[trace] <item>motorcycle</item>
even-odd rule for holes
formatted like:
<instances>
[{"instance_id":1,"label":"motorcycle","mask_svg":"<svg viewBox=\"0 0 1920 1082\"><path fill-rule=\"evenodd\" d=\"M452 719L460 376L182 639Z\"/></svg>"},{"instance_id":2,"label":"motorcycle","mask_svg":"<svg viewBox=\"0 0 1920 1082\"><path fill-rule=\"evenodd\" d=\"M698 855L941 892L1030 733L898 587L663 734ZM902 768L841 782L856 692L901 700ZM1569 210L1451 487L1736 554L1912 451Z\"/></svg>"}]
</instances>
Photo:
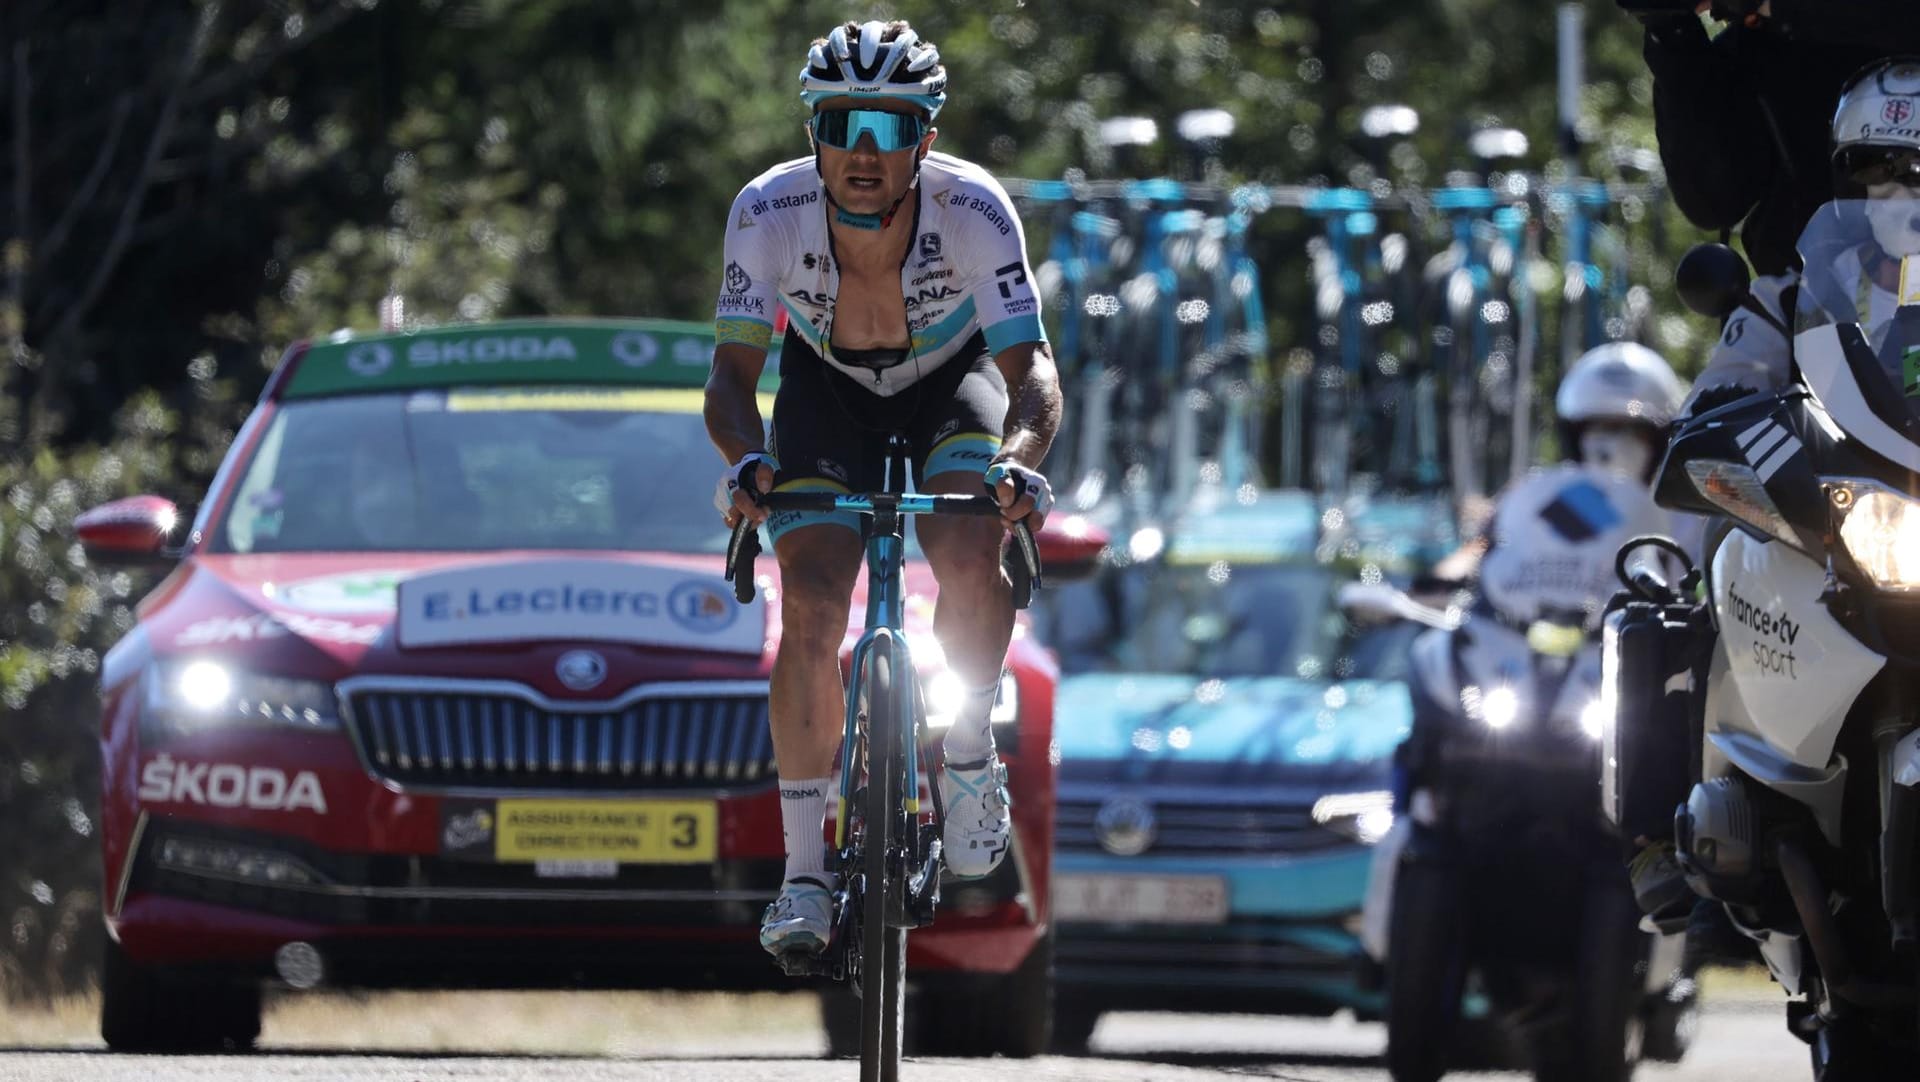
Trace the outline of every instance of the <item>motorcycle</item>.
<instances>
[{"instance_id":1,"label":"motorcycle","mask_svg":"<svg viewBox=\"0 0 1920 1082\"><path fill-rule=\"evenodd\" d=\"M1645 934L1620 858L1621 844L1592 806L1600 775L1600 610L1611 593L1613 556L1625 539L1661 531L1666 521L1642 483L1618 475L1568 464L1533 473L1507 490L1495 512L1492 544L1480 566L1477 596L1460 598L1443 613L1402 596L1389 599L1392 611L1433 624L1412 646L1414 726L1397 759L1396 828L1377 856L1365 921L1375 950L1384 942L1389 1069L1396 1082L1433 1082L1451 1069L1527 1065L1542 1082L1625 1082L1641 1057L1679 1060L1692 1036L1697 1004L1680 937ZM1503 1045L1521 1064L1472 1062ZM1489 1041L1490 1025L1507 1040Z\"/></svg>"},{"instance_id":2,"label":"motorcycle","mask_svg":"<svg viewBox=\"0 0 1920 1082\"><path fill-rule=\"evenodd\" d=\"M1920 998L1920 659L1920 370L1920 256L1894 261L1874 245L1866 205L1837 201L1817 211L1799 242L1806 271L1785 308L1793 320L1791 380L1780 390L1745 397L1692 417L1675 434L1659 472L1655 500L1668 508L1726 517L1731 526L1707 561L1705 603L1693 602L1698 570L1675 582L1647 565L1651 544L1631 544L1618 561L1629 596L1607 619L1604 664L1611 674L1603 739L1611 768L1603 790L1607 814L1622 825L1668 816L1680 863L1695 894L1722 904L1788 995L1789 1028L1810 1043L1814 1077L1822 1082L1913 1077ZM1662 780L1678 757L1693 771L1677 788Z\"/></svg>"}]
</instances>

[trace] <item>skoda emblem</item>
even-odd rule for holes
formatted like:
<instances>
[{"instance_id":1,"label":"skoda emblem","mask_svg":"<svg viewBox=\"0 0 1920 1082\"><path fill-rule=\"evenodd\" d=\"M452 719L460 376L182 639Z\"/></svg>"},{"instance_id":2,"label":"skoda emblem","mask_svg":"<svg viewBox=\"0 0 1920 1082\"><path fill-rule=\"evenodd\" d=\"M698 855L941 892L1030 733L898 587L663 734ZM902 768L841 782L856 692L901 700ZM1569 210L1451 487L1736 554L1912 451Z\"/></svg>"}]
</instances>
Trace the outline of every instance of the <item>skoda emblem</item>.
<instances>
[{"instance_id":1,"label":"skoda emblem","mask_svg":"<svg viewBox=\"0 0 1920 1082\"><path fill-rule=\"evenodd\" d=\"M1093 825L1095 837L1104 850L1115 856L1135 856L1147 850L1155 840L1156 824L1154 812L1148 804L1131 798L1115 798L1104 803L1097 812Z\"/></svg>"},{"instance_id":2,"label":"skoda emblem","mask_svg":"<svg viewBox=\"0 0 1920 1082\"><path fill-rule=\"evenodd\" d=\"M561 655L556 664L556 674L563 685L575 691L586 691L598 686L607 676L607 664L602 654L589 650L574 650Z\"/></svg>"}]
</instances>

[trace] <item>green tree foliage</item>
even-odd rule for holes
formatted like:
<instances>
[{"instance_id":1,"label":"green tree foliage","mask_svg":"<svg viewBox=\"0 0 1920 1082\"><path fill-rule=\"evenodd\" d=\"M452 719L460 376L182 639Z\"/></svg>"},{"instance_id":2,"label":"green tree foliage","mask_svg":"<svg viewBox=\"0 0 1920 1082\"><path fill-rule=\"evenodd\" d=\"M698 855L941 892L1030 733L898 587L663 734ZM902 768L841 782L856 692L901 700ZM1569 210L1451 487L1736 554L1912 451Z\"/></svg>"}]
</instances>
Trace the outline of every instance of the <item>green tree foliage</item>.
<instances>
[{"instance_id":1,"label":"green tree foliage","mask_svg":"<svg viewBox=\"0 0 1920 1082\"><path fill-rule=\"evenodd\" d=\"M776 0L718 5L596 0L12 0L0 49L0 270L0 784L0 983L18 995L83 985L98 928L96 685L101 655L126 628L152 573L87 566L69 526L78 511L121 494L159 492L192 509L265 374L294 338L380 323L384 296L404 297L403 325L548 313L707 318L728 204L743 182L777 161L807 153L795 78L810 40L844 18L905 17L939 44L953 77L940 146L1011 176L1178 174L1223 182L1432 184L1463 163L1460 138L1474 123L1511 123L1533 137L1535 169L1554 156L1552 7L1491 0L1137 0L989 0L973 3ZM1606 0L1590 0L1586 170L1602 170L1613 146L1650 147L1649 85L1632 25ZM1284 351L1304 325L1307 222L1275 212L1258 223L1254 252L1266 266L1273 341ZM1104 117L1149 115L1169 134L1180 111L1218 106L1235 114L1238 129L1210 162L1191 161L1168 140L1125 159L1107 153L1095 136ZM1404 146L1368 147L1353 137L1362 110L1387 101L1416 105L1425 123ZM1648 274L1687 234L1645 232L1639 257ZM1661 340L1687 365L1683 320Z\"/></svg>"}]
</instances>

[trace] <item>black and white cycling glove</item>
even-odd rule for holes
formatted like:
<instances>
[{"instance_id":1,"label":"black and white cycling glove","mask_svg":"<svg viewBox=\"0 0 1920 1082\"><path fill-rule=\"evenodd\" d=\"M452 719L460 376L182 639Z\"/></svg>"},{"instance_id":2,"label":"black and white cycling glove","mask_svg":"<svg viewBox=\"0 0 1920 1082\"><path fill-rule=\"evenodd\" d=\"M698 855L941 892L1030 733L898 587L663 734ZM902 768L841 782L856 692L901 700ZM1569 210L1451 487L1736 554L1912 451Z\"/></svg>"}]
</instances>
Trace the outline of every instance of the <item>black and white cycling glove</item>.
<instances>
[{"instance_id":1,"label":"black and white cycling glove","mask_svg":"<svg viewBox=\"0 0 1920 1082\"><path fill-rule=\"evenodd\" d=\"M729 467L717 483L714 498L715 507L725 518L735 511L734 496L763 464L777 473L779 466L778 460L770 454L756 451L747 454Z\"/></svg>"},{"instance_id":2,"label":"black and white cycling glove","mask_svg":"<svg viewBox=\"0 0 1920 1082\"><path fill-rule=\"evenodd\" d=\"M1043 521L1051 512L1054 505L1054 496L1048 480L1038 471L1006 462L992 462L984 473L984 484L997 492L999 483L1004 479L1012 482L1015 492L1015 503L1023 495L1032 498L1035 512Z\"/></svg>"}]
</instances>

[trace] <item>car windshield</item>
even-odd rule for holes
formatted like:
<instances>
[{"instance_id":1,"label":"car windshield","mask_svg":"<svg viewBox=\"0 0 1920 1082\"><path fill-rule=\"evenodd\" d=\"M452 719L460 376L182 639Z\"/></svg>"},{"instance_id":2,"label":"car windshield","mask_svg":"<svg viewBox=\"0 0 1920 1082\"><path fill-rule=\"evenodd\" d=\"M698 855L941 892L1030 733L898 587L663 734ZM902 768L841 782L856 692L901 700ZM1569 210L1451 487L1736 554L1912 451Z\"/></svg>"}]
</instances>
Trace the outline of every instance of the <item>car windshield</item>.
<instances>
[{"instance_id":1,"label":"car windshield","mask_svg":"<svg viewBox=\"0 0 1920 1082\"><path fill-rule=\"evenodd\" d=\"M539 389L445 390L350 396L288 402L279 409L248 460L211 540L215 552L485 551L519 549L612 549L699 553L724 553L728 534L710 504L717 461L703 425L699 390L545 388Z\"/></svg>"},{"instance_id":2,"label":"car windshield","mask_svg":"<svg viewBox=\"0 0 1920 1082\"><path fill-rule=\"evenodd\" d=\"M1138 595L1137 603L1118 602L1134 616L1108 624L1118 631L1100 663L1088 667L1133 672L1179 673L1212 678L1289 676L1311 679L1403 679L1407 646L1416 628L1404 623L1360 628L1347 622L1333 602L1339 572L1320 565L1215 561L1207 564L1169 564L1133 569L1137 575L1114 593Z\"/></svg>"}]
</instances>

